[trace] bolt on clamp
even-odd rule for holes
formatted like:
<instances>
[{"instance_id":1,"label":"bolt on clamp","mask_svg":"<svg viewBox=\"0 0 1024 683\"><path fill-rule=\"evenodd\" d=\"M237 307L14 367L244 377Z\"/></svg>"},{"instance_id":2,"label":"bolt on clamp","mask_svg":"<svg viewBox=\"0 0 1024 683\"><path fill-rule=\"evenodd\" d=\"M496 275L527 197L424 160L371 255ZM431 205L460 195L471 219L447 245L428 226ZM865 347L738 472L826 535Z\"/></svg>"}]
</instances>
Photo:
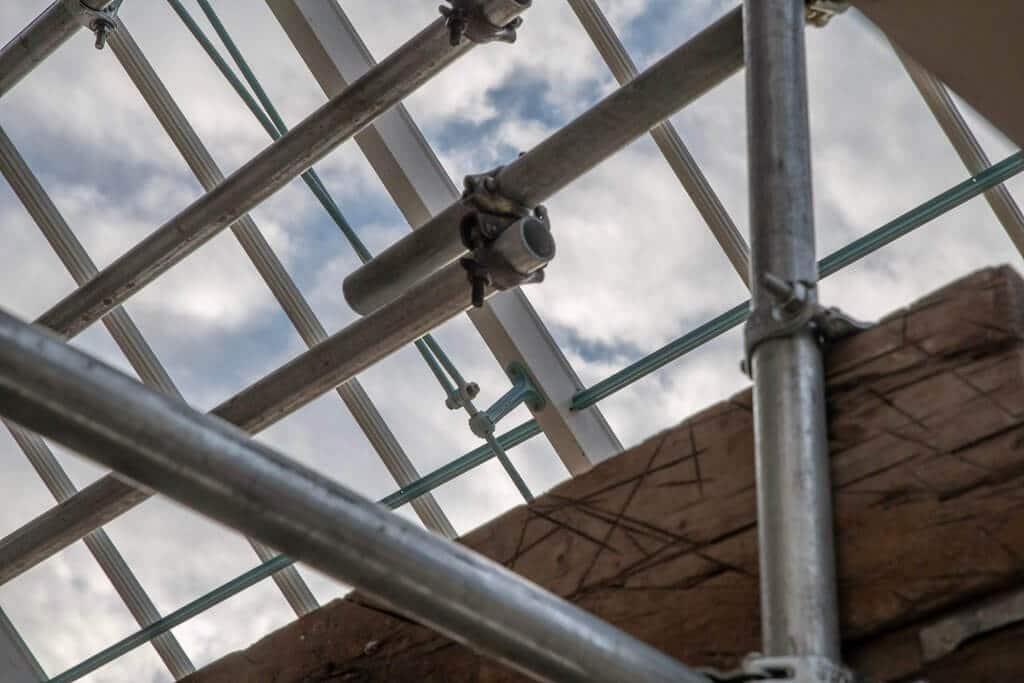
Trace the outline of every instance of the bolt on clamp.
<instances>
[{"instance_id":1,"label":"bolt on clamp","mask_svg":"<svg viewBox=\"0 0 1024 683\"><path fill-rule=\"evenodd\" d=\"M841 0L807 0L805 14L807 22L817 27L823 27L834 17L846 11L850 6L849 2Z\"/></svg>"},{"instance_id":2,"label":"bolt on clamp","mask_svg":"<svg viewBox=\"0 0 1024 683\"><path fill-rule=\"evenodd\" d=\"M869 328L870 324L854 320L835 307L826 308L816 302L816 282L806 281L786 281L770 273L764 273L761 283L774 299L773 303L756 307L751 313L744 328L744 338L745 356L740 368L749 376L752 372L752 358L755 348L761 343L770 339L792 336L809 329L813 331L820 343L831 342Z\"/></svg>"},{"instance_id":3,"label":"bolt on clamp","mask_svg":"<svg viewBox=\"0 0 1024 683\"><path fill-rule=\"evenodd\" d=\"M116 0L102 10L95 10L80 1L70 10L78 23L95 34L95 46L96 50L102 50L109 36L118 27L117 12L122 3Z\"/></svg>"},{"instance_id":4,"label":"bolt on clamp","mask_svg":"<svg viewBox=\"0 0 1024 683\"><path fill-rule=\"evenodd\" d=\"M746 657L740 667L734 671L724 672L707 668L699 670L713 683L867 683L867 680L828 658L817 656L791 656L767 657L756 653Z\"/></svg>"},{"instance_id":5,"label":"bolt on clamp","mask_svg":"<svg viewBox=\"0 0 1024 683\"><path fill-rule=\"evenodd\" d=\"M522 18L517 17L504 26L492 24L484 12L480 0L444 0L452 6L440 5L439 10L446 20L445 24L449 31L449 38L451 46L458 46L464 38L476 43L501 42L514 43L517 36L516 31L522 24Z\"/></svg>"},{"instance_id":6,"label":"bolt on clamp","mask_svg":"<svg viewBox=\"0 0 1024 683\"><path fill-rule=\"evenodd\" d=\"M468 209L460 225L461 242L472 255L461 260L471 282L473 306L482 306L486 287L491 286L501 290L509 289L523 284L539 282L544 278L544 268L555 255L555 246L546 209L542 205L531 208L521 204L501 193L498 178L500 167L487 173L467 176L464 182L465 189L460 201Z\"/></svg>"}]
</instances>

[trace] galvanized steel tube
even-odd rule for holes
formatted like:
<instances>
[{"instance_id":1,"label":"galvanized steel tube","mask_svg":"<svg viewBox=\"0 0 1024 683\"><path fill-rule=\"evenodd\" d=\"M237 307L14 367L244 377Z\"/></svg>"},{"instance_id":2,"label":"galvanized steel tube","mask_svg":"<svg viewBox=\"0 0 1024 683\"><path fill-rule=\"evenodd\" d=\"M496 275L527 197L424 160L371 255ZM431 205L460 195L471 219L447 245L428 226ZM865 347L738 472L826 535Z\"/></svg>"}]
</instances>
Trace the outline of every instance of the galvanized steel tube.
<instances>
[{"instance_id":1,"label":"galvanized steel tube","mask_svg":"<svg viewBox=\"0 0 1024 683\"><path fill-rule=\"evenodd\" d=\"M810 326L790 335L766 339L753 348L752 363L759 532L763 648L766 656L811 655L839 660L839 643L829 456L826 430L824 373L821 349ZM765 285L764 276L770 274L785 281L817 282L815 253L805 51L803 0L744 0L746 58L751 242L751 277L753 310L778 310L775 297Z\"/></svg>"},{"instance_id":2,"label":"galvanized steel tube","mask_svg":"<svg viewBox=\"0 0 1024 683\"><path fill-rule=\"evenodd\" d=\"M498 172L496 191L522 205L533 208L740 69L743 64L742 18L740 10L736 9L649 68L627 84ZM415 283L464 254L465 250L458 227L469 209L462 202L456 202L421 227L404 237L348 276L343 283L346 300L358 313L368 313L392 300Z\"/></svg>"},{"instance_id":3,"label":"galvanized steel tube","mask_svg":"<svg viewBox=\"0 0 1024 683\"><path fill-rule=\"evenodd\" d=\"M474 44L464 39L458 46L451 46L449 31L443 19L438 19L235 172L211 191L201 197L107 267L88 283L66 297L42 315L37 322L69 338L122 302L275 192L469 50ZM507 24L529 6L531 0L479 0L481 6Z\"/></svg>"},{"instance_id":4,"label":"galvanized steel tube","mask_svg":"<svg viewBox=\"0 0 1024 683\"><path fill-rule=\"evenodd\" d=\"M252 440L240 430L212 416L201 415L182 402L147 389L135 381L40 330L0 312L0 413L216 520L253 535L443 633L542 681L608 683L634 682L707 683L706 677L466 548L440 538L389 512L379 505Z\"/></svg>"}]
</instances>

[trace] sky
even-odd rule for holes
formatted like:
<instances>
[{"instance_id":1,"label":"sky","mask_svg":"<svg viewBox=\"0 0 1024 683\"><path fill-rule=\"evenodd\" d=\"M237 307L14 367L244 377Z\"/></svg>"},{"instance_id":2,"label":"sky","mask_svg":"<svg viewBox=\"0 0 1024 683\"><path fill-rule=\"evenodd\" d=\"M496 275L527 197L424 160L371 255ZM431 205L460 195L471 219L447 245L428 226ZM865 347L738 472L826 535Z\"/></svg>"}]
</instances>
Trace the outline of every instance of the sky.
<instances>
[{"instance_id":1,"label":"sky","mask_svg":"<svg viewBox=\"0 0 1024 683\"><path fill-rule=\"evenodd\" d=\"M585 385L590 385L745 299L745 289L650 138L641 138L547 202L559 250L543 284L524 289ZM0 121L96 263L102 268L203 193L108 49L98 53L84 32L64 46L0 101ZM825 255L968 176L882 36L866 19L853 11L807 34L816 226L819 255ZM515 44L481 46L413 94L405 103L453 179L492 168L536 144L615 89L615 82L565 1L536 0ZM130 300L126 307L189 402L204 411L300 353L305 346L227 230ZM985 202L978 198L820 284L821 300L870 321L982 266L1023 263ZM80 542L0 588L0 603L51 677L134 631L138 627ZM167 613L258 564L241 536L156 496L105 527L161 612ZM269 140L163 0L128 0L121 11L126 24L226 174L265 148ZM737 364L743 352L737 329L602 402L600 409L627 448L748 385ZM304 186L296 180L251 214L331 333L355 318L341 296L341 282L358 260ZM479 445L462 414L446 410L442 393L416 352L406 348L358 377L422 474ZM329 393L257 437L373 499L389 494L396 486L335 393ZM739 228L748 233L744 76L738 74L671 119ZM222 0L213 3L288 124L296 124L326 99L265 4L257 0ZM0 307L30 321L74 288L73 282L7 184L0 181L0 218L6 242L0 253ZM265 581L173 631L197 667L252 642L295 618L271 581ZM733 0L600 0L640 69L645 68L736 4ZM348 142L315 166L350 222L374 252L401 237L409 228L356 146ZM344 0L340 3L378 60L436 18L437 0ZM443 487L434 494L459 532L467 531L522 501L508 478L493 461ZM0 536L9 533L52 506L54 501L5 430L0 433ZM507 380L468 320L460 316L435 333L466 377L481 385L480 406L487 405L509 388ZM545 491L569 475L540 436L514 450L511 457L534 492ZM148 645L87 677L92 682L172 680ZM0 3L0 41L7 41L46 7L47 0ZM72 344L132 373L101 325L94 325ZM964 111L993 162L1016 148L966 107ZM55 445L76 486L85 487L105 472ZM344 586L299 565L320 603L344 594ZM522 407L500 424L507 429L529 418ZM183 2L209 31L194 0ZM1018 197L1024 192L1024 179L1007 184Z\"/></svg>"}]
</instances>

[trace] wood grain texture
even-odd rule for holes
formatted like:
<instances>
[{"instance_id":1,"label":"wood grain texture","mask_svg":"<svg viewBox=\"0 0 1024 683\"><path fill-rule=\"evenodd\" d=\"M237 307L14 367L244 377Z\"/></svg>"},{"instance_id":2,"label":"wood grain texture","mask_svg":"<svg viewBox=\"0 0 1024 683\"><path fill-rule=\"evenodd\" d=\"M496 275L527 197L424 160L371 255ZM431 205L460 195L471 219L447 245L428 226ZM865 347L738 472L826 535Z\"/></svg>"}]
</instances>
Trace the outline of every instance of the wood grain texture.
<instances>
[{"instance_id":1,"label":"wood grain texture","mask_svg":"<svg viewBox=\"0 0 1024 683\"><path fill-rule=\"evenodd\" d=\"M1024 91L1021 87L1021 65L1024 61L1024 46L1018 38L1015 28L1024 25L1024 5L1016 0L976 0L968 3L963 0L852 0L852 4L890 36L894 42L948 85L1019 146L1024 146Z\"/></svg>"},{"instance_id":2,"label":"wood grain texture","mask_svg":"<svg viewBox=\"0 0 1024 683\"><path fill-rule=\"evenodd\" d=\"M1024 282L1006 267L977 272L886 318L873 328L830 348L827 355L830 439L834 476L843 634L851 660L879 680L894 680L922 669L913 624L1024 579ZM689 664L728 667L759 645L757 539L750 395L748 390L701 413L464 536L460 541ZM355 681L512 682L523 677L354 594L334 602L186 679L189 683ZM984 654L976 654L967 668L983 666Z\"/></svg>"}]
</instances>

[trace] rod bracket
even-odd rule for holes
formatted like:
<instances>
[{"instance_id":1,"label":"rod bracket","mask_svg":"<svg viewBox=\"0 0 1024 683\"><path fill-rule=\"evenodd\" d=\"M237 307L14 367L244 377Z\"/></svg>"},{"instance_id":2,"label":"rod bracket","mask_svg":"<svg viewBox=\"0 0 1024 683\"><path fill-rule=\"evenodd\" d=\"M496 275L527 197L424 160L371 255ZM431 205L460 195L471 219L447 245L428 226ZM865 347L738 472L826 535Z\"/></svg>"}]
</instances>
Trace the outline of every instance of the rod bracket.
<instances>
[{"instance_id":1,"label":"rod bracket","mask_svg":"<svg viewBox=\"0 0 1024 683\"><path fill-rule=\"evenodd\" d=\"M745 658L741 666L736 670L724 672L713 669L700 669L713 683L869 683L866 679L826 657L814 656L792 656L768 657L755 653Z\"/></svg>"},{"instance_id":2,"label":"rod bracket","mask_svg":"<svg viewBox=\"0 0 1024 683\"><path fill-rule=\"evenodd\" d=\"M502 290L530 283L542 282L544 278L544 268L554 255L555 249L546 208L541 205L530 208L500 193L498 174L502 166L486 173L467 176L464 181L464 191L460 202L468 209L460 225L460 235L464 245L471 255L461 259L473 289L472 304L477 307L482 306L487 285Z\"/></svg>"},{"instance_id":3,"label":"rod bracket","mask_svg":"<svg viewBox=\"0 0 1024 683\"><path fill-rule=\"evenodd\" d=\"M445 403L446 407L450 410L460 410L471 402L478 395L480 390L479 385L475 382L468 382L458 388L446 398Z\"/></svg>"},{"instance_id":4,"label":"rod bracket","mask_svg":"<svg viewBox=\"0 0 1024 683\"><path fill-rule=\"evenodd\" d=\"M846 11L849 7L851 3L840 0L807 0L805 14L807 22L816 27L824 27L834 17Z\"/></svg>"},{"instance_id":5,"label":"rod bracket","mask_svg":"<svg viewBox=\"0 0 1024 683\"><path fill-rule=\"evenodd\" d=\"M493 405L486 410L475 414L469 420L470 429L477 436L484 439L493 434L497 423L522 403L535 413L543 409L546 402L544 396L538 389L529 372L521 363L513 362L507 369L507 374L513 385L507 392L497 399Z\"/></svg>"},{"instance_id":6,"label":"rod bracket","mask_svg":"<svg viewBox=\"0 0 1024 683\"><path fill-rule=\"evenodd\" d=\"M745 357L740 367L747 375L751 375L753 353L758 345L770 339L793 336L809 329L814 333L820 343L831 342L869 328L870 324L855 320L836 308L822 306L817 302L815 281L786 281L770 273L765 273L762 279L763 286L775 300L769 305L760 305L753 310L744 328Z\"/></svg>"},{"instance_id":7,"label":"rod bracket","mask_svg":"<svg viewBox=\"0 0 1024 683\"><path fill-rule=\"evenodd\" d=\"M517 17L503 26L492 23L485 13L479 0L444 0L452 6L440 5L439 10L444 19L449 32L449 42L453 47L461 44L463 38L478 44L496 42L515 43L517 36L516 30L522 25L522 17Z\"/></svg>"}]
</instances>

